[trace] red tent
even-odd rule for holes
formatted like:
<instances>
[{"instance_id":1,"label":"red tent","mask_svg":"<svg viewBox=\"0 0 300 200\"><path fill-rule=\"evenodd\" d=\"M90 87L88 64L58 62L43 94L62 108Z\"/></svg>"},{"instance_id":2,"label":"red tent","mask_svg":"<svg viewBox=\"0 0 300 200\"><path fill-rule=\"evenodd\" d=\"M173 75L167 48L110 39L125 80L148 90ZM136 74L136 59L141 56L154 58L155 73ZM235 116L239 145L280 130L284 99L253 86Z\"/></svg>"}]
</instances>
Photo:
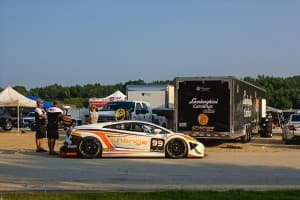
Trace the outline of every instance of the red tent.
<instances>
[{"instance_id":1,"label":"red tent","mask_svg":"<svg viewBox=\"0 0 300 200\"><path fill-rule=\"evenodd\" d=\"M106 97L102 98L91 98L89 99L89 103L90 105L94 105L99 108L101 108L105 106L108 102L117 101L126 101L127 99L126 95L125 95L121 92L119 90L110 95Z\"/></svg>"}]
</instances>

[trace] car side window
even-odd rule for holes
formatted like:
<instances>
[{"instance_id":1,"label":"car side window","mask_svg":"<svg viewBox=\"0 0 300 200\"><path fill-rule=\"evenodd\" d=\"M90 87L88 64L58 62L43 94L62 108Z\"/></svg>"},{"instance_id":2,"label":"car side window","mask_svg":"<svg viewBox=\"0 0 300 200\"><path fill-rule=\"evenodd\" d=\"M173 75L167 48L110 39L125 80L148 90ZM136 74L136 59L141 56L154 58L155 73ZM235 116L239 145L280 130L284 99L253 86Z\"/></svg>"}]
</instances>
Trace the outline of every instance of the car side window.
<instances>
[{"instance_id":1,"label":"car side window","mask_svg":"<svg viewBox=\"0 0 300 200\"><path fill-rule=\"evenodd\" d=\"M151 124L135 123L118 123L120 124L116 124L105 126L103 127L111 129L127 131L138 132L142 132L150 134L157 134L156 130L160 130L159 134L167 134L168 132L155 126L149 125Z\"/></svg>"},{"instance_id":2,"label":"car side window","mask_svg":"<svg viewBox=\"0 0 300 200\"><path fill-rule=\"evenodd\" d=\"M148 106L144 103L142 103L143 107L143 109L147 112L145 113L149 113L148 108Z\"/></svg>"},{"instance_id":3,"label":"car side window","mask_svg":"<svg viewBox=\"0 0 300 200\"><path fill-rule=\"evenodd\" d=\"M137 114L141 113L142 107L140 103L137 103L136 106L136 114Z\"/></svg>"},{"instance_id":4,"label":"car side window","mask_svg":"<svg viewBox=\"0 0 300 200\"><path fill-rule=\"evenodd\" d=\"M122 125L120 124L116 124L112 125L105 126L102 128L114 129L118 130L122 130Z\"/></svg>"},{"instance_id":5,"label":"car side window","mask_svg":"<svg viewBox=\"0 0 300 200\"><path fill-rule=\"evenodd\" d=\"M167 134L168 132L158 127L147 124L143 124L143 132L150 134L158 134L156 133L163 134ZM156 131L160 130L159 131L159 132Z\"/></svg>"},{"instance_id":6,"label":"car side window","mask_svg":"<svg viewBox=\"0 0 300 200\"><path fill-rule=\"evenodd\" d=\"M106 128L118 130L129 130L129 124L127 123L121 123L119 124L115 124L106 126L103 128Z\"/></svg>"}]
</instances>

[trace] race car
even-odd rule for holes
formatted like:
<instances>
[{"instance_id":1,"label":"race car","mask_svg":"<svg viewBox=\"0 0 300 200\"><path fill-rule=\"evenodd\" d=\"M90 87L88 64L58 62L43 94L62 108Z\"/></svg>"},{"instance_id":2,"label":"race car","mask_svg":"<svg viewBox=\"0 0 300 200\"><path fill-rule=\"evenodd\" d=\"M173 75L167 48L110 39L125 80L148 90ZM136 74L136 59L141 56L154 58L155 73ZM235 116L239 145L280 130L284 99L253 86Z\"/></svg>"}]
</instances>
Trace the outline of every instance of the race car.
<instances>
[{"instance_id":1,"label":"race car","mask_svg":"<svg viewBox=\"0 0 300 200\"><path fill-rule=\"evenodd\" d=\"M149 122L125 120L126 121L106 122L102 123L78 126L68 133L65 139L64 145L60 148L60 155L63 157L78 156L87 158L106 157L157 157L180 158L188 157L189 158L201 158L205 156L205 149L204 145L193 138L187 135L173 132L157 125Z\"/></svg>"}]
</instances>

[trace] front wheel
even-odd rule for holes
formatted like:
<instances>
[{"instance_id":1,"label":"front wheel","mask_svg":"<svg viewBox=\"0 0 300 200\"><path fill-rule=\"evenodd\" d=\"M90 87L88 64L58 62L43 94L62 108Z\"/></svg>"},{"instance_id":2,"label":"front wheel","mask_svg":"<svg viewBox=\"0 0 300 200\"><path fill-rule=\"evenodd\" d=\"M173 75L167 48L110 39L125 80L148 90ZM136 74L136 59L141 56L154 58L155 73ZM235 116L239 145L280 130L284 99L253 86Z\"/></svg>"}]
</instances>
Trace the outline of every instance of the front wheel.
<instances>
[{"instance_id":1,"label":"front wheel","mask_svg":"<svg viewBox=\"0 0 300 200\"><path fill-rule=\"evenodd\" d=\"M188 148L186 142L181 139L177 138L179 139L173 139L168 142L166 146L166 157L173 158L182 158L186 157L186 156L188 152Z\"/></svg>"},{"instance_id":2,"label":"front wheel","mask_svg":"<svg viewBox=\"0 0 300 200\"><path fill-rule=\"evenodd\" d=\"M4 130L7 131L11 131L13 127L13 126L11 121L7 121L5 125L3 127Z\"/></svg>"},{"instance_id":3,"label":"front wheel","mask_svg":"<svg viewBox=\"0 0 300 200\"><path fill-rule=\"evenodd\" d=\"M84 157L87 158L92 158L101 157L102 150L102 146L100 142L97 138L91 137L85 137L87 138L83 138L79 145L78 149L80 154Z\"/></svg>"}]
</instances>

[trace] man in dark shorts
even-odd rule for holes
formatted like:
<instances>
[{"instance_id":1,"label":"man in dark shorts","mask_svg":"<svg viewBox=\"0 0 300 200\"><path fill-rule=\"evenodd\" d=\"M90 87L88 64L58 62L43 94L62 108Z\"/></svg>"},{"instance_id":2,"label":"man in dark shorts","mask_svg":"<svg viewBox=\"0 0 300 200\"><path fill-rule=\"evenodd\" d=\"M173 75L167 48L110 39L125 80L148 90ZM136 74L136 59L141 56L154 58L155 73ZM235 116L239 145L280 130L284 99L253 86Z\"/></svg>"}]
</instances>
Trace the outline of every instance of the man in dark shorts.
<instances>
[{"instance_id":1,"label":"man in dark shorts","mask_svg":"<svg viewBox=\"0 0 300 200\"><path fill-rule=\"evenodd\" d=\"M35 110L35 114L36 136L36 152L46 152L46 150L42 148L43 137L44 139L46 136L46 123L47 115L44 109L43 108L43 101L39 99L38 101L37 99L37 106Z\"/></svg>"},{"instance_id":2,"label":"man in dark shorts","mask_svg":"<svg viewBox=\"0 0 300 200\"><path fill-rule=\"evenodd\" d=\"M62 118L63 112L59 107L58 109L59 103L58 101L55 101L52 108L51 106L47 111L48 120L47 129L47 134L49 151L49 155L59 155L54 150L56 140L59 138L58 128L59 122L60 122Z\"/></svg>"}]
</instances>

